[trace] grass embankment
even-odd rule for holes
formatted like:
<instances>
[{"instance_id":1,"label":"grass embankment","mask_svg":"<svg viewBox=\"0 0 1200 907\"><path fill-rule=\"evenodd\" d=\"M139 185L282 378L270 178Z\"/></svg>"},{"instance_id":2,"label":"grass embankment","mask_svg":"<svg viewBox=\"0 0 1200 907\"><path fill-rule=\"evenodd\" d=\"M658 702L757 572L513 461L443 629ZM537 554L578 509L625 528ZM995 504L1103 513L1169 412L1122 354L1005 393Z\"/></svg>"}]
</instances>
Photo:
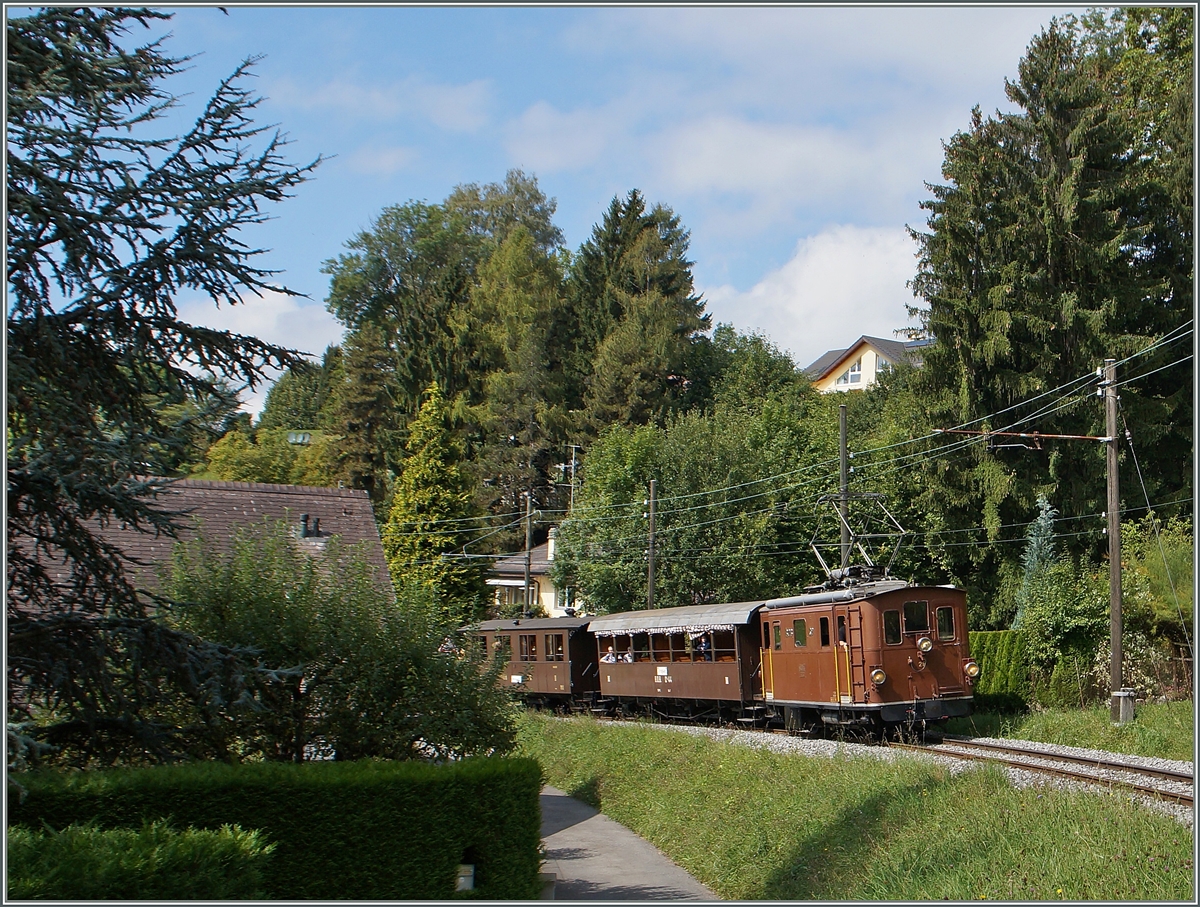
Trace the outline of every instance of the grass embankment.
<instances>
[{"instance_id":1,"label":"grass embankment","mask_svg":"<svg viewBox=\"0 0 1200 907\"><path fill-rule=\"evenodd\" d=\"M1111 722L1108 705L1086 710L1050 710L1033 712L1017 716L978 715L950 721L946 731L956 734L1006 737L1178 760L1192 761L1195 742L1195 707L1192 701L1138 704L1134 721L1118 727Z\"/></svg>"},{"instance_id":2,"label":"grass embankment","mask_svg":"<svg viewBox=\"0 0 1200 907\"><path fill-rule=\"evenodd\" d=\"M871 758L811 758L785 755L637 725L605 725L584 718L560 721L530 715L521 726L520 749L540 761L549 783L594 806L647 839L725 899L865 900L988 899L1025 900L1190 900L1192 895L1192 833L1169 817L1131 806L1123 797L1010 788L1000 769L985 768L952 777L946 769L908 758L889 763Z\"/></svg>"}]
</instances>

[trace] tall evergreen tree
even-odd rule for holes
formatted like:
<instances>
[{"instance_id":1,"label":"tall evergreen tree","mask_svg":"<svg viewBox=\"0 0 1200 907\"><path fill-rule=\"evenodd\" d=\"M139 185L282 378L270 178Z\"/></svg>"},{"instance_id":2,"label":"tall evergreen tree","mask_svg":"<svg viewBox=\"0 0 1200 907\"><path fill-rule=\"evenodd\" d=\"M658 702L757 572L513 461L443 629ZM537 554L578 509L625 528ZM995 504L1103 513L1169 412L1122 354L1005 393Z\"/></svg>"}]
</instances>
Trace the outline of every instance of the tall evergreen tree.
<instances>
[{"instance_id":1,"label":"tall evergreen tree","mask_svg":"<svg viewBox=\"0 0 1200 907\"><path fill-rule=\"evenodd\" d=\"M435 383L429 389L416 419L411 423L405 449L407 454L396 480L390 511L382 532L384 550L395 585L400 588L411 584L431 589L442 619L458 627L483 616L487 560L463 557L465 546L479 535L473 485L463 465L463 451L450 426L446 400Z\"/></svg>"},{"instance_id":2,"label":"tall evergreen tree","mask_svg":"<svg viewBox=\"0 0 1200 907\"><path fill-rule=\"evenodd\" d=\"M551 346L565 364L565 372L573 381L575 398L592 435L615 419L642 422L660 419L683 398L688 382L686 371L691 347L710 324L702 298L694 294L690 262L687 258L689 235L671 209L658 204L648 211L643 196L635 189L623 200L614 197L604 217L572 262L568 305L556 327Z\"/></svg>"},{"instance_id":3,"label":"tall evergreen tree","mask_svg":"<svg viewBox=\"0 0 1200 907\"><path fill-rule=\"evenodd\" d=\"M522 508L522 493L532 491L543 504L554 494L551 472L567 438L570 419L564 402L563 374L547 356L549 329L562 305L562 278L556 258L546 254L523 227L515 229L481 269L479 282L472 299L472 316L482 360L487 366L483 402L474 415L482 437L474 457L477 474L488 479L488 504L505 513Z\"/></svg>"},{"instance_id":4,"label":"tall evergreen tree","mask_svg":"<svg viewBox=\"0 0 1200 907\"><path fill-rule=\"evenodd\" d=\"M1145 262L1149 232L1140 214L1147 193L1136 151L1141 142L1129 116L1120 115L1120 82L1115 77L1125 46L1112 18L1056 21L1033 41L1006 93L1021 111L985 120L976 109L970 128L947 143L943 174L948 184L931 187L929 233L916 233L922 258L914 289L928 307L919 310L923 329L936 338L914 383L928 427L945 427L1009 409L1025 399L1092 372L1106 357L1119 358L1138 352L1189 317L1190 298L1180 299ZM925 475L924 503L938 525L952 529L985 523L994 541L1002 524L1020 522L1040 492L1052 492L1066 513L1083 514L1104 510L1104 457L1100 447L1065 442L1045 451L993 451L979 444L960 460L934 463ZM1138 430L1172 448L1179 442L1178 417L1190 412L1174 385L1166 395L1154 382L1123 389L1123 403L1142 417ZM956 553L946 552L961 583L983 578L992 586L974 600L994 598L996 578L1016 581L1017 564L1001 546L964 546ZM1040 419L1034 427L1044 432L1102 435L1102 409L1079 398L1075 405ZM1187 484L1162 463L1153 470L1159 489L1179 492Z\"/></svg>"},{"instance_id":5,"label":"tall evergreen tree","mask_svg":"<svg viewBox=\"0 0 1200 907\"><path fill-rule=\"evenodd\" d=\"M366 322L345 338L343 357L344 379L337 389L330 407L331 451L338 472L350 486L366 490L380 520L385 515L389 480L389 460L398 443L396 356L388 344L384 330L371 322Z\"/></svg>"},{"instance_id":6,"label":"tall evergreen tree","mask_svg":"<svg viewBox=\"0 0 1200 907\"><path fill-rule=\"evenodd\" d=\"M283 159L284 138L252 123L258 100L243 87L249 61L221 83L193 126L183 136L160 138L148 133L177 102L162 85L187 62L164 54L159 41L127 50L126 38L134 26L152 27L169 15L149 10L50 8L7 21L7 540L8 722L42 740L71 741L98 758L164 758L178 752L174 721L187 713L212 718L229 699L217 694L238 674L228 652L168 629L153 617L127 578L120 553L93 533L96 525L116 520L146 531L173 532L172 516L154 507L155 485L142 479L150 451L173 438L157 403L159 391L180 389L196 398L222 393L218 379L255 384L266 366L287 367L298 354L256 339L188 324L178 318L176 295L185 288L224 304L238 304L244 291L281 291L244 238L243 229L266 219L265 204L285 198L317 165L296 167ZM55 577L47 568L52 557L61 559L67 577Z\"/></svg>"}]
</instances>

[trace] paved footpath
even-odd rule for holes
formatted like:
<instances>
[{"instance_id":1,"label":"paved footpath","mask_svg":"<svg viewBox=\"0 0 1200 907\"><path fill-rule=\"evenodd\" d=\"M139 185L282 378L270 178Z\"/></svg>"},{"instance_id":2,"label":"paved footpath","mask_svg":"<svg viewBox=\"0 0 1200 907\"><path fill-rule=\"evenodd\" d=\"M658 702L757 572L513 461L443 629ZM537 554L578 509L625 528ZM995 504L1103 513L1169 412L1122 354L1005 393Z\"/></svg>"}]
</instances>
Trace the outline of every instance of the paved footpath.
<instances>
[{"instance_id":1,"label":"paved footpath","mask_svg":"<svg viewBox=\"0 0 1200 907\"><path fill-rule=\"evenodd\" d=\"M559 900L667 900L717 901L717 896L651 844L589 806L547 785L541 792L542 825L541 832L546 856L544 870L555 874L553 898Z\"/></svg>"}]
</instances>

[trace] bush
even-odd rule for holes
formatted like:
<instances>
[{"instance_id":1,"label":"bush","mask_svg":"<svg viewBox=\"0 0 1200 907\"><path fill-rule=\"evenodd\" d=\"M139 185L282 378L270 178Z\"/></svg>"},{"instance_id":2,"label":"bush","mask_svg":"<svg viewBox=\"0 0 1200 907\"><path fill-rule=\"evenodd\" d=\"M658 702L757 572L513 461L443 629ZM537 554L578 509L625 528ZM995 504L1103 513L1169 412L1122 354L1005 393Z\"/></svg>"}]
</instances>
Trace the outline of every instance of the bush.
<instances>
[{"instance_id":1,"label":"bush","mask_svg":"<svg viewBox=\"0 0 1200 907\"><path fill-rule=\"evenodd\" d=\"M262 867L272 848L259 833L227 825L215 830L186 829L178 832L162 821L152 821L137 829L102 829L92 825L69 825L61 831L10 828L7 841L8 899L102 900L254 899L264 899Z\"/></svg>"},{"instance_id":2,"label":"bush","mask_svg":"<svg viewBox=\"0 0 1200 907\"><path fill-rule=\"evenodd\" d=\"M1001 713L1027 710L1030 696L1030 670L1026 654L1025 637L1019 630L972 632L969 637L971 655L981 667L981 673L974 686L975 710Z\"/></svg>"},{"instance_id":3,"label":"bush","mask_svg":"<svg viewBox=\"0 0 1200 907\"><path fill-rule=\"evenodd\" d=\"M26 829L55 828L94 822L97 827L135 829L157 820L179 827L217 830L229 825L256 831L275 848L262 863L263 887L269 899L446 899L454 896L457 865L464 862L476 865L476 897L491 899L534 899L539 895L541 769L532 759L473 758L445 764L381 762L228 765L212 764L76 773L33 772L22 777L25 799L9 796L9 823ZM205 900L219 896L205 891Z\"/></svg>"},{"instance_id":4,"label":"bush","mask_svg":"<svg viewBox=\"0 0 1200 907\"><path fill-rule=\"evenodd\" d=\"M495 683L502 665L488 666L464 649L452 656L438 653L438 646L455 631L439 624L427 593L404 588L400 602L383 587L359 551L329 542L319 561L296 549L286 524L269 522L237 530L227 555L202 539L178 546L162 587L178 603L173 618L186 630L206 640L257 651L261 669L253 675L254 697L237 724L224 727L223 751L229 759L250 758L301 761L328 750L338 759L455 757L508 751L514 739L515 707L510 695Z\"/></svg>"}]
</instances>

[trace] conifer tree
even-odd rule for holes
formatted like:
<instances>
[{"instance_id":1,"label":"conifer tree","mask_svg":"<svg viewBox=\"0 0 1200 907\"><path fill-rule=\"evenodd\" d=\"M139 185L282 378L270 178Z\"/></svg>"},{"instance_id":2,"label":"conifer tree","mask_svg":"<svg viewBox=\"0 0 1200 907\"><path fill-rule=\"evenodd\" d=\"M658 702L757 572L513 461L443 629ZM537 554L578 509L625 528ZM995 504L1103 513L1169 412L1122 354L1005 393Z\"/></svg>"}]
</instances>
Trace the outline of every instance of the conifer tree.
<instances>
[{"instance_id":1,"label":"conifer tree","mask_svg":"<svg viewBox=\"0 0 1200 907\"><path fill-rule=\"evenodd\" d=\"M395 585L399 588L414 585L431 590L442 619L459 627L483 615L487 560L465 557L465 546L478 536L473 484L463 467L463 451L450 426L446 400L437 384L430 385L416 419L410 425L405 449L406 457L397 476L390 511L382 532L383 547Z\"/></svg>"},{"instance_id":2,"label":"conifer tree","mask_svg":"<svg viewBox=\"0 0 1200 907\"><path fill-rule=\"evenodd\" d=\"M7 483L6 534L9 743L23 738L78 745L83 759L163 759L180 752L178 720L212 720L236 695L237 662L229 651L171 630L153 616L125 572L122 555L93 530L114 520L147 532L173 533L172 515L153 506L158 485L143 478L156 449L175 440L160 393L180 391L195 401L222 393L221 378L236 385L261 381L265 367L287 367L298 354L246 336L190 325L178 318L176 296L185 289L225 305L239 304L244 292L282 291L245 239L244 228L265 220L267 203L285 198L317 165L294 166L283 159L284 138L252 123L258 99L244 87L251 60L221 83L191 128L180 137L155 137L152 131L177 101L162 85L187 62L164 54L160 40L129 50L126 38L134 27L153 27L170 15L143 9L51 8L7 19L7 35ZM46 567L58 559L67 575L55 577Z\"/></svg>"},{"instance_id":3,"label":"conifer tree","mask_svg":"<svg viewBox=\"0 0 1200 907\"><path fill-rule=\"evenodd\" d=\"M388 489L390 456L396 445L398 436L396 358L383 329L371 322L366 322L345 338L343 358L344 376L331 405L330 420L332 434L331 451L337 470L349 486L366 490L380 519L383 515Z\"/></svg>"},{"instance_id":4,"label":"conifer tree","mask_svg":"<svg viewBox=\"0 0 1200 907\"><path fill-rule=\"evenodd\" d=\"M641 422L657 420L682 400L689 380L686 373L692 346L709 326L703 300L694 293L688 250L689 235L671 209L658 204L648 211L643 196L635 189L623 200L616 198L572 263L569 302L551 343L564 359L588 430L593 436L614 419Z\"/></svg>"}]
</instances>

